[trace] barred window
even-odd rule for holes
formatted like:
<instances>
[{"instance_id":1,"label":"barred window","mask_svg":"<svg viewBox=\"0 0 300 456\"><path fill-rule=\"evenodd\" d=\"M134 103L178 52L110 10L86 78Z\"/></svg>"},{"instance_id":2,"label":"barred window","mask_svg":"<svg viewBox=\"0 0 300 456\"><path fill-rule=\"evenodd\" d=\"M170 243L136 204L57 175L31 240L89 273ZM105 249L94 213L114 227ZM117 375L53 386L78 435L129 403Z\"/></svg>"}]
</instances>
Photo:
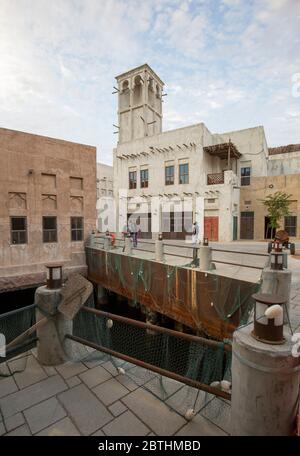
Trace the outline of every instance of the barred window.
<instances>
[{"instance_id":1,"label":"barred window","mask_svg":"<svg viewBox=\"0 0 300 456\"><path fill-rule=\"evenodd\" d=\"M170 165L165 167L165 185L173 185L174 183L174 165Z\"/></svg>"},{"instance_id":2,"label":"barred window","mask_svg":"<svg viewBox=\"0 0 300 456\"><path fill-rule=\"evenodd\" d=\"M57 217L53 216L44 216L43 219L43 242L46 243L52 243L57 242Z\"/></svg>"},{"instance_id":3,"label":"barred window","mask_svg":"<svg viewBox=\"0 0 300 456\"><path fill-rule=\"evenodd\" d=\"M148 169L145 169L140 171L140 182L141 188L147 188L148 186L148 178L149 174L148 173Z\"/></svg>"},{"instance_id":4,"label":"barred window","mask_svg":"<svg viewBox=\"0 0 300 456\"><path fill-rule=\"evenodd\" d=\"M83 237L84 230L84 226L83 217L71 217L71 240L74 241L83 241L84 235Z\"/></svg>"},{"instance_id":5,"label":"barred window","mask_svg":"<svg viewBox=\"0 0 300 456\"><path fill-rule=\"evenodd\" d=\"M251 167L242 167L241 170L241 186L246 186L250 185L251 175Z\"/></svg>"},{"instance_id":6,"label":"barred window","mask_svg":"<svg viewBox=\"0 0 300 456\"><path fill-rule=\"evenodd\" d=\"M188 184L189 182L189 167L188 163L184 164L180 164L179 167L179 184Z\"/></svg>"},{"instance_id":7,"label":"barred window","mask_svg":"<svg viewBox=\"0 0 300 456\"><path fill-rule=\"evenodd\" d=\"M129 174L129 189L136 189L137 187L137 172L135 171L130 171Z\"/></svg>"},{"instance_id":8,"label":"barred window","mask_svg":"<svg viewBox=\"0 0 300 456\"><path fill-rule=\"evenodd\" d=\"M11 243L14 244L26 244L27 242L27 221L26 217L16 216L18 217L11 217Z\"/></svg>"},{"instance_id":9,"label":"barred window","mask_svg":"<svg viewBox=\"0 0 300 456\"><path fill-rule=\"evenodd\" d=\"M286 216L285 219L285 230L288 234L290 236L296 236L297 234L297 216Z\"/></svg>"}]
</instances>

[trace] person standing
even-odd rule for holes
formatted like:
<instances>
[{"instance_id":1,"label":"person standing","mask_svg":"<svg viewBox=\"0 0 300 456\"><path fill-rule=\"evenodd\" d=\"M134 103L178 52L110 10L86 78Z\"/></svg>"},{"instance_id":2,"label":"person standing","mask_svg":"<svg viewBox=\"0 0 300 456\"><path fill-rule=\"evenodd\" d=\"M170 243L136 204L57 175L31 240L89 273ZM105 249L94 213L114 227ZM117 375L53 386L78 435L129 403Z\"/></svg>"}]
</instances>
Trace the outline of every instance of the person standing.
<instances>
[{"instance_id":1,"label":"person standing","mask_svg":"<svg viewBox=\"0 0 300 456\"><path fill-rule=\"evenodd\" d=\"M136 222L135 220L131 220L129 224L129 231L133 240L133 247L136 248L137 246L137 234L138 230L137 227Z\"/></svg>"},{"instance_id":2,"label":"person standing","mask_svg":"<svg viewBox=\"0 0 300 456\"><path fill-rule=\"evenodd\" d=\"M128 223L126 222L123 227L122 231L123 241L124 243L122 251L124 252L125 250L125 239L129 234L129 230Z\"/></svg>"},{"instance_id":3,"label":"person standing","mask_svg":"<svg viewBox=\"0 0 300 456\"><path fill-rule=\"evenodd\" d=\"M194 244L198 244L199 242L199 226L197 221L196 220L193 224L192 237L192 243Z\"/></svg>"}]
</instances>

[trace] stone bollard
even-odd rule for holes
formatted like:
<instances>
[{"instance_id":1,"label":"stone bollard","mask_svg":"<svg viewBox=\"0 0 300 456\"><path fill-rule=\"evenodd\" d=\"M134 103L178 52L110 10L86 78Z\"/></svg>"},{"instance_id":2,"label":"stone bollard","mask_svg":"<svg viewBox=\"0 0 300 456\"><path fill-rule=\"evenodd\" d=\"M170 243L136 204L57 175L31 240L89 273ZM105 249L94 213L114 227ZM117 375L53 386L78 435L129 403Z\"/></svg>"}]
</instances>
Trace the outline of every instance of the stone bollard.
<instances>
[{"instance_id":1,"label":"stone bollard","mask_svg":"<svg viewBox=\"0 0 300 456\"><path fill-rule=\"evenodd\" d=\"M207 271L212 269L212 252L211 247L207 246L200 246L199 249L200 271Z\"/></svg>"},{"instance_id":2,"label":"stone bollard","mask_svg":"<svg viewBox=\"0 0 300 456\"><path fill-rule=\"evenodd\" d=\"M249 325L234 332L233 340L231 416L231 434L245 436L287 436L292 434L295 429L299 392L300 371L299 358L293 357L291 337L288 333L283 334L287 342L281 345L272 345L259 342L250 335L254 325Z\"/></svg>"},{"instance_id":3,"label":"stone bollard","mask_svg":"<svg viewBox=\"0 0 300 456\"><path fill-rule=\"evenodd\" d=\"M164 248L162 239L157 239L155 242L155 260L159 262L164 262Z\"/></svg>"},{"instance_id":4,"label":"stone bollard","mask_svg":"<svg viewBox=\"0 0 300 456\"><path fill-rule=\"evenodd\" d=\"M263 270L262 275L262 283L260 292L262 293L283 296L286 300L286 308L284 311L284 320L287 324L286 309L289 313L290 290L292 274L290 270L286 269L279 270L275 270L268 267Z\"/></svg>"},{"instance_id":5,"label":"stone bollard","mask_svg":"<svg viewBox=\"0 0 300 456\"><path fill-rule=\"evenodd\" d=\"M124 254L128 255L132 255L132 238L127 236L126 235L124 242Z\"/></svg>"},{"instance_id":6,"label":"stone bollard","mask_svg":"<svg viewBox=\"0 0 300 456\"><path fill-rule=\"evenodd\" d=\"M108 251L109 250L111 249L111 237L109 236L105 236L104 239L104 244L103 246L104 250Z\"/></svg>"},{"instance_id":7,"label":"stone bollard","mask_svg":"<svg viewBox=\"0 0 300 456\"><path fill-rule=\"evenodd\" d=\"M63 363L72 356L71 349L73 343L69 340L64 340L66 334L72 334L73 324L72 320L68 320L65 316L58 312L57 308L61 300L60 289L48 289L45 285L37 289L35 293L35 304L37 305L36 314L36 320L37 322L46 316L50 319L43 325L37 328L37 335L38 339L37 346L37 357L39 362L44 365L58 365Z\"/></svg>"}]
</instances>

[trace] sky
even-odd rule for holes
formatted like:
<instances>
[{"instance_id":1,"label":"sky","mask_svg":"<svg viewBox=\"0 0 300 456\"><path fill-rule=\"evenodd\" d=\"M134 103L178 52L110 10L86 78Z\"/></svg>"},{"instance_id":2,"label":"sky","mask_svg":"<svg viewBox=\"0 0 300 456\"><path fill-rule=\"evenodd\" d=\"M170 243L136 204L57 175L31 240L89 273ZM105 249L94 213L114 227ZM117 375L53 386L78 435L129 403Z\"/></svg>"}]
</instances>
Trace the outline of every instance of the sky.
<instances>
[{"instance_id":1,"label":"sky","mask_svg":"<svg viewBox=\"0 0 300 456\"><path fill-rule=\"evenodd\" d=\"M204 122L212 134L264 125L269 147L300 142L300 0L0 0L0 127L24 131L96 146L98 161L112 164L112 149L116 145L117 135L113 135L113 123L117 123L117 95L112 94L115 76L147 62L166 84L163 108L163 129L167 130Z\"/></svg>"}]
</instances>

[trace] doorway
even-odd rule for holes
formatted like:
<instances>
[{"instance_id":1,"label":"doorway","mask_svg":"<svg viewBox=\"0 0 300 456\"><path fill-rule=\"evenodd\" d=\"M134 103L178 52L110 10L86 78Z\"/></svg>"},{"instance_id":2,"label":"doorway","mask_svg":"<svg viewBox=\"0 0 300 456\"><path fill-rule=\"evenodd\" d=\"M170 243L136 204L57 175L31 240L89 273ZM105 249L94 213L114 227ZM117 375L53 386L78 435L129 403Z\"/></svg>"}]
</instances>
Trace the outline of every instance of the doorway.
<instances>
[{"instance_id":1,"label":"doorway","mask_svg":"<svg viewBox=\"0 0 300 456\"><path fill-rule=\"evenodd\" d=\"M219 218L220 217L214 216L210 216L208 217L204 217L204 237L209 239L207 240L211 241L218 241Z\"/></svg>"},{"instance_id":2,"label":"doorway","mask_svg":"<svg viewBox=\"0 0 300 456\"><path fill-rule=\"evenodd\" d=\"M237 216L233 216L233 241L236 241L237 239L238 222L238 218Z\"/></svg>"},{"instance_id":3,"label":"doorway","mask_svg":"<svg viewBox=\"0 0 300 456\"><path fill-rule=\"evenodd\" d=\"M241 212L240 231L240 239L254 239L254 212L248 212L250 211L246 212Z\"/></svg>"},{"instance_id":4,"label":"doorway","mask_svg":"<svg viewBox=\"0 0 300 456\"><path fill-rule=\"evenodd\" d=\"M264 232L264 238L267 239L273 239L275 235L276 231L276 229L275 228L271 228L270 223L270 217L266 216L265 215Z\"/></svg>"}]
</instances>

